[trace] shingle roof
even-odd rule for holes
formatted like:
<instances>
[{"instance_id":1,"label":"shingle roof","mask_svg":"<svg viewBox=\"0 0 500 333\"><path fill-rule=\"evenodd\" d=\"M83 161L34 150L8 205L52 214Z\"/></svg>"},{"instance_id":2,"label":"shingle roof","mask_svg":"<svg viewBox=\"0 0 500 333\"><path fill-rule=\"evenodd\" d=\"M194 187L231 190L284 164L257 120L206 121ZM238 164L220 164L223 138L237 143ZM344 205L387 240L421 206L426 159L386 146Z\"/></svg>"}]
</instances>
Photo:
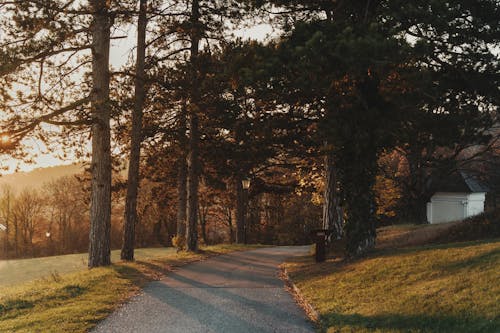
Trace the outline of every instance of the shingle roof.
<instances>
[{"instance_id":1,"label":"shingle roof","mask_svg":"<svg viewBox=\"0 0 500 333\"><path fill-rule=\"evenodd\" d=\"M475 177L464 171L458 171L445 178L444 180L437 185L436 190L440 192L464 192L469 193L484 192L488 192L489 188Z\"/></svg>"}]
</instances>

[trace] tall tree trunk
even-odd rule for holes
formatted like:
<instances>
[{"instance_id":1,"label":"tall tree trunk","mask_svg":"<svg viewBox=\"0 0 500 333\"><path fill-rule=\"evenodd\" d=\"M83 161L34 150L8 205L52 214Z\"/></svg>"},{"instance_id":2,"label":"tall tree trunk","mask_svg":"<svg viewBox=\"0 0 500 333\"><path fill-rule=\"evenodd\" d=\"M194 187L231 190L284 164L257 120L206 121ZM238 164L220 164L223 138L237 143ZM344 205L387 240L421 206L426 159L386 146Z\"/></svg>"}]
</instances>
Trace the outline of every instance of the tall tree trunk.
<instances>
[{"instance_id":1,"label":"tall tree trunk","mask_svg":"<svg viewBox=\"0 0 500 333\"><path fill-rule=\"evenodd\" d=\"M242 184L242 178L239 174L235 177L235 181L236 205L236 243L241 244L245 243L245 213L244 190Z\"/></svg>"},{"instance_id":2,"label":"tall tree trunk","mask_svg":"<svg viewBox=\"0 0 500 333\"><path fill-rule=\"evenodd\" d=\"M323 228L331 230L333 233L333 239L340 239L343 234L343 216L337 189L337 181L336 172L334 164L334 157L332 152L327 151L326 154L324 163L325 171L325 186L324 195L323 218Z\"/></svg>"},{"instance_id":3,"label":"tall tree trunk","mask_svg":"<svg viewBox=\"0 0 500 333\"><path fill-rule=\"evenodd\" d=\"M375 183L378 157L375 147L372 143L373 139L344 148L344 157L339 163L346 165L351 161L357 162L348 167L343 170L343 183L347 187L344 192L346 205L349 213L345 224L346 248L348 257L356 257L365 254L370 251L375 247L376 237L376 202L373 187ZM362 110L352 110L358 113L356 117L351 118L354 126L350 127L352 134L360 131L357 119L361 119L362 114Z\"/></svg>"},{"instance_id":4,"label":"tall tree trunk","mask_svg":"<svg viewBox=\"0 0 500 333\"><path fill-rule=\"evenodd\" d=\"M232 244L234 241L234 234L232 218L232 212L231 208L226 208L227 218L227 222L229 230L229 242Z\"/></svg>"},{"instance_id":5,"label":"tall tree trunk","mask_svg":"<svg viewBox=\"0 0 500 333\"><path fill-rule=\"evenodd\" d=\"M189 109L189 128L190 132L189 143L188 166L187 188L188 192L187 211L186 245L188 251L195 252L198 248L198 234L197 230L199 173L199 125L200 81L198 53L199 53L200 29L200 23L199 0L192 0L191 25L191 44L190 53L191 51L190 61L192 69L192 84Z\"/></svg>"},{"instance_id":6,"label":"tall tree trunk","mask_svg":"<svg viewBox=\"0 0 500 333\"><path fill-rule=\"evenodd\" d=\"M146 46L147 6L147 0L140 0L138 23L137 52L135 86L135 98L134 107L132 115L132 124L130 150L130 154L127 191L125 209L125 215L123 231L123 242L121 252L121 259L131 261L134 259L135 227L137 220L137 199L140 179L139 175L140 171L140 154L142 139L142 132L143 110L146 96L145 81L145 60Z\"/></svg>"},{"instance_id":7,"label":"tall tree trunk","mask_svg":"<svg viewBox=\"0 0 500 333\"><path fill-rule=\"evenodd\" d=\"M187 189L188 194L187 199L187 214L186 237L186 245L188 251L197 251L198 247L198 233L197 229L198 209L198 189L199 185L198 164L199 150L198 143L199 139L198 124L198 118L197 111L192 111L193 113L190 117L190 136L189 145L188 166Z\"/></svg>"},{"instance_id":8,"label":"tall tree trunk","mask_svg":"<svg viewBox=\"0 0 500 333\"><path fill-rule=\"evenodd\" d=\"M183 238L186 236L186 220L187 198L187 167L186 160L187 156L186 151L187 147L186 136L186 109L184 105L179 115L179 128L178 137L180 150L180 154L178 162L177 179L178 200L177 203L177 235Z\"/></svg>"},{"instance_id":9,"label":"tall tree trunk","mask_svg":"<svg viewBox=\"0 0 500 333\"><path fill-rule=\"evenodd\" d=\"M92 33L93 44L92 49L92 71L93 87L91 95L91 113L94 122L92 126L92 157L91 168L92 174L91 189L89 255L88 265L90 268L100 266L110 265L110 230L111 208L111 164L110 129L109 80L110 82L109 67L110 31L111 22L108 10L108 0L91 0L90 4L93 12Z\"/></svg>"},{"instance_id":10,"label":"tall tree trunk","mask_svg":"<svg viewBox=\"0 0 500 333\"><path fill-rule=\"evenodd\" d=\"M201 227L202 237L202 239L205 245L208 245L207 231L207 227L206 210L204 209L199 209L201 208L198 209L199 213L199 219Z\"/></svg>"}]
</instances>

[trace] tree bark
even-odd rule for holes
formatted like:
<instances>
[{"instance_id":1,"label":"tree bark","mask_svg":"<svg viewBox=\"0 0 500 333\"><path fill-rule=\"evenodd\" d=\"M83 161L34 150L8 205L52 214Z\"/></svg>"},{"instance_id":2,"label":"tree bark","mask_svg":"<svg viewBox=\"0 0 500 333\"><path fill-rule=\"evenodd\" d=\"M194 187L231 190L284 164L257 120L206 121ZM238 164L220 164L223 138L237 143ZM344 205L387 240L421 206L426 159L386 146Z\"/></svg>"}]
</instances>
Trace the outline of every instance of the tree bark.
<instances>
[{"instance_id":1,"label":"tree bark","mask_svg":"<svg viewBox=\"0 0 500 333\"><path fill-rule=\"evenodd\" d=\"M188 166L187 189L188 193L187 208L187 216L186 241L187 251L194 252L198 250L198 233L197 229L198 207L199 168L199 125L200 81L198 57L200 36L199 25L200 13L198 0L193 0L191 11L191 36L190 61L192 69L192 83L189 110L189 128L190 132L189 143Z\"/></svg>"},{"instance_id":2,"label":"tree bark","mask_svg":"<svg viewBox=\"0 0 500 333\"><path fill-rule=\"evenodd\" d=\"M337 186L337 180L334 162L334 157L332 152L327 152L326 154L324 163L325 167L325 187L324 194L323 217L323 228L331 230L332 232L333 239L340 239L343 235L343 214L338 195Z\"/></svg>"},{"instance_id":3,"label":"tree bark","mask_svg":"<svg viewBox=\"0 0 500 333\"><path fill-rule=\"evenodd\" d=\"M137 222L137 199L140 180L140 155L142 139L142 133L143 111L146 95L145 82L145 60L146 46L147 6L147 0L140 0L138 23L137 51L135 85L135 98L134 107L132 115L132 124L130 150L127 191L125 209L125 215L123 231L123 242L121 252L121 260L134 261L135 230L135 226Z\"/></svg>"},{"instance_id":4,"label":"tree bark","mask_svg":"<svg viewBox=\"0 0 500 333\"><path fill-rule=\"evenodd\" d=\"M229 230L229 241L231 245L234 241L234 234L232 218L232 212L231 208L226 208L227 223Z\"/></svg>"},{"instance_id":5,"label":"tree bark","mask_svg":"<svg viewBox=\"0 0 500 333\"><path fill-rule=\"evenodd\" d=\"M353 191L352 202L356 199L356 204L352 208L347 225L346 226L347 252L350 257L356 257L365 254L370 251L375 247L376 237L376 227L374 213L376 209L375 198L372 192L368 188L368 192L364 191Z\"/></svg>"},{"instance_id":6,"label":"tree bark","mask_svg":"<svg viewBox=\"0 0 500 333\"><path fill-rule=\"evenodd\" d=\"M184 106L179 114L179 131L178 135L180 154L178 162L177 179L178 200L177 203L177 235L181 237L185 238L186 234L186 220L187 198L187 167L186 160L187 156L186 151L187 147L186 136L186 110Z\"/></svg>"},{"instance_id":7,"label":"tree bark","mask_svg":"<svg viewBox=\"0 0 500 333\"><path fill-rule=\"evenodd\" d=\"M198 118L197 111L192 111L190 118L190 134L189 145L188 166L187 189L188 194L187 199L187 215L186 236L187 250L193 252L198 250L198 232L197 228L198 210L198 189L199 185L198 164L199 150L198 143L199 139L198 124Z\"/></svg>"},{"instance_id":8,"label":"tree bark","mask_svg":"<svg viewBox=\"0 0 500 333\"><path fill-rule=\"evenodd\" d=\"M94 13L91 29L93 42L92 47L92 71L93 87L91 95L91 112L93 121L92 130L92 156L91 169L92 173L91 190L89 248L89 259L88 264L89 268L110 265L110 230L111 208L111 164L110 129L109 80L110 82L109 65L110 35L110 27L111 23L107 0L93 0L89 2Z\"/></svg>"},{"instance_id":9,"label":"tree bark","mask_svg":"<svg viewBox=\"0 0 500 333\"><path fill-rule=\"evenodd\" d=\"M203 243L206 245L208 245L207 229L207 210L204 208L199 208L199 219L201 227L202 237Z\"/></svg>"},{"instance_id":10,"label":"tree bark","mask_svg":"<svg viewBox=\"0 0 500 333\"><path fill-rule=\"evenodd\" d=\"M242 186L242 179L241 175L237 175L235 178L236 205L236 243L241 244L245 243L245 203L244 190Z\"/></svg>"}]
</instances>

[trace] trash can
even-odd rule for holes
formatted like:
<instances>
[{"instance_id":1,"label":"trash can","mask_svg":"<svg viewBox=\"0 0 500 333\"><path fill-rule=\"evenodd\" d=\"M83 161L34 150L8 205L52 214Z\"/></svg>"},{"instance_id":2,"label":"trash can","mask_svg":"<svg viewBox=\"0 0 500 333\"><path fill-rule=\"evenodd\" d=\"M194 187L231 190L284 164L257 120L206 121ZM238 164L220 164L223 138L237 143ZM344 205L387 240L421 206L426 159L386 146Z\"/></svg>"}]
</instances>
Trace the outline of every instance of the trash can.
<instances>
[{"instance_id":1,"label":"trash can","mask_svg":"<svg viewBox=\"0 0 500 333\"><path fill-rule=\"evenodd\" d=\"M312 234L315 244L315 261L317 262L321 262L325 261L326 257L326 245L327 237L330 235L331 231L327 229L319 229L311 231L311 236Z\"/></svg>"}]
</instances>

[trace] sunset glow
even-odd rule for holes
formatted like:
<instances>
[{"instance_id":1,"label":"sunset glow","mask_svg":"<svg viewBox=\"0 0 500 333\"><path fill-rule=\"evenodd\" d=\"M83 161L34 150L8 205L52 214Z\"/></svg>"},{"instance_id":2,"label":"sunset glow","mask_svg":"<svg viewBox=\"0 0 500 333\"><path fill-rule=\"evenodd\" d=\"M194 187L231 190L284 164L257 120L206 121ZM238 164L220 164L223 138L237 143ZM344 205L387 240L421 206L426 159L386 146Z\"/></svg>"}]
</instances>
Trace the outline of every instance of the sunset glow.
<instances>
[{"instance_id":1,"label":"sunset glow","mask_svg":"<svg viewBox=\"0 0 500 333\"><path fill-rule=\"evenodd\" d=\"M10 136L6 135L8 134L4 134L0 136L0 143L5 144L10 142Z\"/></svg>"}]
</instances>

